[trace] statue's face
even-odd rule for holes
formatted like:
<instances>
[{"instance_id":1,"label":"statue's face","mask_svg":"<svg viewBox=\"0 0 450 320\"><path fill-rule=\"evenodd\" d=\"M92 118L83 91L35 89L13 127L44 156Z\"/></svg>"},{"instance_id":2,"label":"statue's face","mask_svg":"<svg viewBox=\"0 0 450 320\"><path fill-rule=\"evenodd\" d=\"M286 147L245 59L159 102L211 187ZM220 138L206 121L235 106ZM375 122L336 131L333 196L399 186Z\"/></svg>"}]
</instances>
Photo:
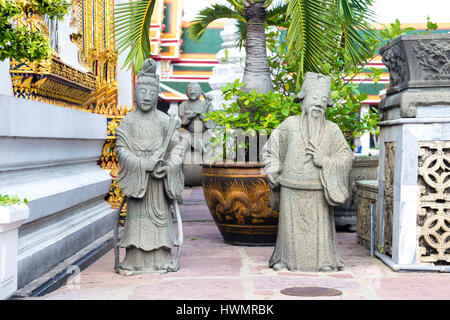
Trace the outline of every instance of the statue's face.
<instances>
[{"instance_id":1,"label":"statue's face","mask_svg":"<svg viewBox=\"0 0 450 320\"><path fill-rule=\"evenodd\" d=\"M187 89L187 94L188 98L192 101L198 100L201 94L201 90L200 86L196 85L192 85L194 86L188 86Z\"/></svg>"},{"instance_id":2,"label":"statue's face","mask_svg":"<svg viewBox=\"0 0 450 320\"><path fill-rule=\"evenodd\" d=\"M135 98L136 106L140 108L142 111L147 112L154 108L156 108L157 104L158 94L158 88L153 86L137 85L135 91Z\"/></svg>"},{"instance_id":3,"label":"statue's face","mask_svg":"<svg viewBox=\"0 0 450 320\"><path fill-rule=\"evenodd\" d=\"M325 111L329 100L329 96L325 93L320 91L314 91L307 94L306 95L303 102L307 114L308 112L313 118L317 118L324 117L325 115Z\"/></svg>"}]
</instances>

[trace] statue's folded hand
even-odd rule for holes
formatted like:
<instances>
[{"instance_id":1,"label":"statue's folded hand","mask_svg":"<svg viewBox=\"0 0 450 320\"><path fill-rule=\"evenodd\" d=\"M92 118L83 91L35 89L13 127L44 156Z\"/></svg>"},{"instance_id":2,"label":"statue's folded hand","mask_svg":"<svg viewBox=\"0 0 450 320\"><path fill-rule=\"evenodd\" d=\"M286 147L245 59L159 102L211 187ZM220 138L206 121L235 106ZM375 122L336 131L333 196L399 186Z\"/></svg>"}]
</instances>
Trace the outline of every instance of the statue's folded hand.
<instances>
[{"instance_id":1,"label":"statue's folded hand","mask_svg":"<svg viewBox=\"0 0 450 320\"><path fill-rule=\"evenodd\" d=\"M147 159L143 159L141 163L144 170L149 172L153 172L159 163L163 161L163 159L162 159L156 155L153 156Z\"/></svg>"},{"instance_id":2,"label":"statue's folded hand","mask_svg":"<svg viewBox=\"0 0 450 320\"><path fill-rule=\"evenodd\" d=\"M319 149L316 145L311 142L310 141L311 146L307 146L306 149L306 155L311 155L313 160L314 165L320 168L323 166L323 158L321 153Z\"/></svg>"},{"instance_id":3,"label":"statue's folded hand","mask_svg":"<svg viewBox=\"0 0 450 320\"><path fill-rule=\"evenodd\" d=\"M167 174L168 166L166 162L160 161L162 162L159 162L152 173L151 172L152 177L159 179L160 179L166 176Z\"/></svg>"},{"instance_id":4,"label":"statue's folded hand","mask_svg":"<svg viewBox=\"0 0 450 320\"><path fill-rule=\"evenodd\" d=\"M273 189L274 189L278 188L279 184L279 182L277 178L277 175L272 173L267 173L266 176L267 179L270 187Z\"/></svg>"}]
</instances>

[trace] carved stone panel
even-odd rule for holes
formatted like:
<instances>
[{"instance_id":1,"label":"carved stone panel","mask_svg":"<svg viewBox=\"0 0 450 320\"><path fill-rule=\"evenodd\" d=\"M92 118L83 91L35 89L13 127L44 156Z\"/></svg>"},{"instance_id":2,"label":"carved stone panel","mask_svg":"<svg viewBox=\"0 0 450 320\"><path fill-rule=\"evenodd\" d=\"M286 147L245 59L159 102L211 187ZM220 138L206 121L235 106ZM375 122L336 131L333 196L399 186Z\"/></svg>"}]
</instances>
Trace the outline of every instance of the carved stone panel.
<instances>
[{"instance_id":1,"label":"carved stone panel","mask_svg":"<svg viewBox=\"0 0 450 320\"><path fill-rule=\"evenodd\" d=\"M412 48L415 53L418 61L419 66L418 67L422 69L424 76L425 80L450 80L450 43L447 41L440 41L435 40L428 42L423 41L419 41L415 47Z\"/></svg>"},{"instance_id":2,"label":"carved stone panel","mask_svg":"<svg viewBox=\"0 0 450 320\"><path fill-rule=\"evenodd\" d=\"M384 189L383 218L383 250L385 254L392 256L393 214L394 192L394 183L395 161L395 142L385 142L385 170Z\"/></svg>"},{"instance_id":3,"label":"carved stone panel","mask_svg":"<svg viewBox=\"0 0 450 320\"><path fill-rule=\"evenodd\" d=\"M371 215L370 208L371 204L375 204L374 225L374 238L375 250L378 243L378 211L377 207L378 189L378 180L360 180L356 182L356 207L357 213L356 222L357 242L370 250L371 226Z\"/></svg>"},{"instance_id":4,"label":"carved stone panel","mask_svg":"<svg viewBox=\"0 0 450 320\"><path fill-rule=\"evenodd\" d=\"M403 35L391 41L379 49L383 62L389 70L390 76L390 85L387 91L387 95L393 94L409 88L428 88L433 89L450 87L450 34L422 34L418 35Z\"/></svg>"},{"instance_id":5,"label":"carved stone panel","mask_svg":"<svg viewBox=\"0 0 450 320\"><path fill-rule=\"evenodd\" d=\"M450 263L450 141L419 142L418 175L418 182L420 190L419 201L419 210L417 218L418 233L417 234L417 255L421 263L445 264Z\"/></svg>"},{"instance_id":6,"label":"carved stone panel","mask_svg":"<svg viewBox=\"0 0 450 320\"><path fill-rule=\"evenodd\" d=\"M390 90L397 89L400 84L406 81L408 78L409 71L406 62L406 57L400 46L400 44L396 44L384 52L382 56L382 61L389 70L390 82Z\"/></svg>"}]
</instances>

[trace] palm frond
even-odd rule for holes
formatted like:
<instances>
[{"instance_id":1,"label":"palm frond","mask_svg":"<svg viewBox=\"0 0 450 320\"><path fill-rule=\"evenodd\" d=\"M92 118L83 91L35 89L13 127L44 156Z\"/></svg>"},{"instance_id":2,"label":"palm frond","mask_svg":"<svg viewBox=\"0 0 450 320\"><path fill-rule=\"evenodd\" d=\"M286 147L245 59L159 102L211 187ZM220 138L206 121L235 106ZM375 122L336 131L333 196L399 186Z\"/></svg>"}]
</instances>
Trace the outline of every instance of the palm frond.
<instances>
[{"instance_id":1,"label":"palm frond","mask_svg":"<svg viewBox=\"0 0 450 320\"><path fill-rule=\"evenodd\" d=\"M332 62L332 56L341 55L345 63L352 64L364 64L373 53L369 39L376 36L375 32L369 27L369 22L373 21L374 13L370 8L373 0L288 0L287 16L290 21L287 36L289 57L296 60L299 66L297 83L299 87L306 71L321 72L320 67L325 62Z\"/></svg>"},{"instance_id":2,"label":"palm frond","mask_svg":"<svg viewBox=\"0 0 450 320\"><path fill-rule=\"evenodd\" d=\"M287 22L286 19L286 13L288 5L289 4L287 4L283 2L279 2L269 9L267 9L266 18L266 23L270 26L282 26Z\"/></svg>"},{"instance_id":3,"label":"palm frond","mask_svg":"<svg viewBox=\"0 0 450 320\"><path fill-rule=\"evenodd\" d=\"M200 40L207 28L209 24L219 19L224 18L229 18L244 22L245 23L246 21L241 12L237 11L232 8L225 5L215 4L211 6L201 10L195 19L192 23L187 30L189 38L199 41Z\"/></svg>"},{"instance_id":4,"label":"palm frond","mask_svg":"<svg viewBox=\"0 0 450 320\"><path fill-rule=\"evenodd\" d=\"M247 23L243 21L239 20L238 19L236 24L237 28L237 33L236 31L237 38L237 45L240 49L243 46L247 37Z\"/></svg>"},{"instance_id":5,"label":"palm frond","mask_svg":"<svg viewBox=\"0 0 450 320\"><path fill-rule=\"evenodd\" d=\"M369 27L369 22L373 22L374 16L374 12L369 8L372 4L372 0L336 0L337 8L337 22L340 26L342 31L341 37L346 59L353 63L362 63L366 62L367 57L371 56L373 48L368 45L368 39L376 37L376 33Z\"/></svg>"},{"instance_id":6,"label":"palm frond","mask_svg":"<svg viewBox=\"0 0 450 320\"><path fill-rule=\"evenodd\" d=\"M297 85L299 88L305 72L309 71L316 72L320 72L320 68L321 62L328 61L333 61L330 52L337 52L340 44L339 40L339 30L338 26L335 22L335 17L336 7L335 0L288 0L287 17L291 20L287 35L289 58L298 62Z\"/></svg>"},{"instance_id":7,"label":"palm frond","mask_svg":"<svg viewBox=\"0 0 450 320\"><path fill-rule=\"evenodd\" d=\"M229 3L234 7L237 11L242 13L243 11L243 0L225 0Z\"/></svg>"},{"instance_id":8,"label":"palm frond","mask_svg":"<svg viewBox=\"0 0 450 320\"><path fill-rule=\"evenodd\" d=\"M141 68L144 60L150 57L150 37L149 30L152 16L156 0L138 0L138 1L116 4L114 12L114 34L116 38L116 47L119 51L120 54L129 48L129 51L124 63L124 67L129 67L134 63L134 68L133 70L136 75Z\"/></svg>"}]
</instances>

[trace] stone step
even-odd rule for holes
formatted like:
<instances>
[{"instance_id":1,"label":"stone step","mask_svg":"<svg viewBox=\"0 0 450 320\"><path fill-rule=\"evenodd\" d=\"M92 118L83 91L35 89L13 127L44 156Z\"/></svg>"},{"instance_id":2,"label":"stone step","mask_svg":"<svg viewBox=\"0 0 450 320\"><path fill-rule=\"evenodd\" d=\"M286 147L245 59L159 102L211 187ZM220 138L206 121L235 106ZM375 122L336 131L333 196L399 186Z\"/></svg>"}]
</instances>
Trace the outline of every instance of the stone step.
<instances>
[{"instance_id":1,"label":"stone step","mask_svg":"<svg viewBox=\"0 0 450 320\"><path fill-rule=\"evenodd\" d=\"M42 228L40 225L31 232L28 231L26 235L19 238L18 277L18 287L20 288L46 272L65 259L69 257L106 233L112 230L115 220L115 215L116 211L109 206L105 200L101 197L89 202L64 211L48 218L47 224Z\"/></svg>"}]
</instances>

